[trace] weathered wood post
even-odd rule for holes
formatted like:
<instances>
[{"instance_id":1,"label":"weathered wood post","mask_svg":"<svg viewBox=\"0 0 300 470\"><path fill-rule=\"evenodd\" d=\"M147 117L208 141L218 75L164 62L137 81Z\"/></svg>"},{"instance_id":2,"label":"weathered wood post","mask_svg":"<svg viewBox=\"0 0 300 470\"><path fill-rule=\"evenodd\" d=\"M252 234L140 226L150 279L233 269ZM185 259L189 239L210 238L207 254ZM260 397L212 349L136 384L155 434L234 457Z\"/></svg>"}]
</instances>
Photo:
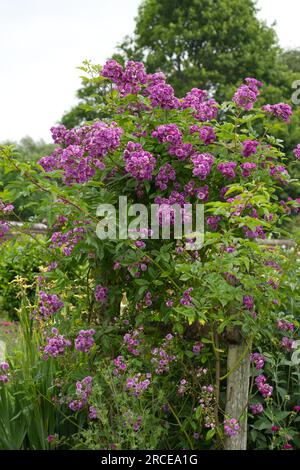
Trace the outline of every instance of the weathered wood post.
<instances>
[{"instance_id":1,"label":"weathered wood post","mask_svg":"<svg viewBox=\"0 0 300 470\"><path fill-rule=\"evenodd\" d=\"M246 341L245 339L241 339L238 343L229 343L228 347L227 368L227 380L226 401L225 414L238 420L240 427L240 431L234 436L226 436L224 446L225 450L247 450L247 423L248 401L249 392L250 370L250 363L251 341Z\"/></svg>"}]
</instances>

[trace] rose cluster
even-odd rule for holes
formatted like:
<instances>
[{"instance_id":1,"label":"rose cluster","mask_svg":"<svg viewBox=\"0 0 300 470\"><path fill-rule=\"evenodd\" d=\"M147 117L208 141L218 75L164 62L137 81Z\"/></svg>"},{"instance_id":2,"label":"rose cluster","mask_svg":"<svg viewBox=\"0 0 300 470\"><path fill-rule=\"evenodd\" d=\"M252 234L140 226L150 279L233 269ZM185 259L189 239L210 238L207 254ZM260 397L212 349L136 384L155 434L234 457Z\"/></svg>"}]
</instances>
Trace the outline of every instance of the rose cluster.
<instances>
[{"instance_id":1,"label":"rose cluster","mask_svg":"<svg viewBox=\"0 0 300 470\"><path fill-rule=\"evenodd\" d=\"M76 382L76 391L77 399L73 400L69 403L69 407L72 411L76 411L80 410L88 403L88 399L92 391L92 382L93 380L91 376L86 376L83 380L79 381Z\"/></svg>"},{"instance_id":2,"label":"rose cluster","mask_svg":"<svg viewBox=\"0 0 300 470\"><path fill-rule=\"evenodd\" d=\"M284 319L278 319L276 323L277 323L278 330L279 329L285 331L289 331L293 332L295 329L295 325L291 322L288 321Z\"/></svg>"},{"instance_id":3,"label":"rose cluster","mask_svg":"<svg viewBox=\"0 0 300 470\"><path fill-rule=\"evenodd\" d=\"M179 107L179 101L174 94L174 90L171 85L167 84L164 74L160 73L148 74L145 72L144 65L140 62L128 61L124 69L116 60L108 60L103 67L101 73L103 77L107 78L115 84L121 96L125 96L129 94L136 94L141 92L149 98L153 107L160 107L164 109L171 109Z\"/></svg>"},{"instance_id":4,"label":"rose cluster","mask_svg":"<svg viewBox=\"0 0 300 470\"><path fill-rule=\"evenodd\" d=\"M169 347L170 348L173 337L171 334L167 334L160 348L154 348L151 352L152 356L151 361L154 365L156 367L155 372L160 375L164 373L169 371L169 364L176 360L176 356L168 352Z\"/></svg>"},{"instance_id":5,"label":"rose cluster","mask_svg":"<svg viewBox=\"0 0 300 470\"><path fill-rule=\"evenodd\" d=\"M95 341L93 337L96 333L94 329L91 329L87 330L80 330L78 335L75 340L75 348L79 351L86 353L88 353L92 347L95 343Z\"/></svg>"},{"instance_id":6,"label":"rose cluster","mask_svg":"<svg viewBox=\"0 0 300 470\"><path fill-rule=\"evenodd\" d=\"M193 175L198 177L201 180L205 180L210 173L214 162L214 157L212 154L208 153L196 153L192 155L191 159L194 166L193 171Z\"/></svg>"},{"instance_id":7,"label":"rose cluster","mask_svg":"<svg viewBox=\"0 0 300 470\"><path fill-rule=\"evenodd\" d=\"M102 304L104 304L107 302L108 298L108 288L101 285L96 285L94 294L96 301Z\"/></svg>"},{"instance_id":8,"label":"rose cluster","mask_svg":"<svg viewBox=\"0 0 300 470\"><path fill-rule=\"evenodd\" d=\"M233 101L235 102L237 106L245 110L251 110L256 102L259 95L259 90L262 86L261 82L253 78L246 78L244 81L245 83L241 85L235 93L233 97Z\"/></svg>"},{"instance_id":9,"label":"rose cluster","mask_svg":"<svg viewBox=\"0 0 300 470\"><path fill-rule=\"evenodd\" d=\"M115 376L120 376L127 368L127 366L125 362L124 361L124 357L120 355L118 357L113 360L113 361L115 368L113 372Z\"/></svg>"},{"instance_id":10,"label":"rose cluster","mask_svg":"<svg viewBox=\"0 0 300 470\"><path fill-rule=\"evenodd\" d=\"M194 88L186 94L182 101L182 108L191 108L193 111L193 116L198 120L202 122L207 121L217 118L218 108L217 102L213 99L208 99L208 95L207 91L196 88Z\"/></svg>"},{"instance_id":11,"label":"rose cluster","mask_svg":"<svg viewBox=\"0 0 300 470\"><path fill-rule=\"evenodd\" d=\"M5 204L0 198L0 212L3 212L1 213L6 214L12 212L14 210L14 206L11 204Z\"/></svg>"},{"instance_id":12,"label":"rose cluster","mask_svg":"<svg viewBox=\"0 0 300 470\"><path fill-rule=\"evenodd\" d=\"M9 213L13 211L14 210L14 206L11 204L5 204L0 198L0 213L4 214L4 215ZM0 238L3 238L6 232L7 233L9 230L9 226L7 222L3 220L0 220Z\"/></svg>"},{"instance_id":13,"label":"rose cluster","mask_svg":"<svg viewBox=\"0 0 300 470\"><path fill-rule=\"evenodd\" d=\"M268 104L262 107L262 108L265 112L270 114L277 118L279 118L286 122L289 122L292 114L292 110L290 106L290 105L283 103L279 103L272 105Z\"/></svg>"},{"instance_id":14,"label":"rose cluster","mask_svg":"<svg viewBox=\"0 0 300 470\"><path fill-rule=\"evenodd\" d=\"M222 162L217 165L217 169L221 172L223 176L229 179L232 179L236 177L235 171L234 171L238 163L229 161L227 162Z\"/></svg>"},{"instance_id":15,"label":"rose cluster","mask_svg":"<svg viewBox=\"0 0 300 470\"><path fill-rule=\"evenodd\" d=\"M129 352L135 356L139 356L140 352L139 348L141 344L141 341L140 336L143 330L143 326L141 326L131 332L125 334L123 338L124 344L126 344L128 352Z\"/></svg>"},{"instance_id":16,"label":"rose cluster","mask_svg":"<svg viewBox=\"0 0 300 470\"><path fill-rule=\"evenodd\" d=\"M129 141L124 152L125 168L126 172L130 174L134 178L139 181L147 180L151 180L152 178L153 171L156 165L156 160L151 153L144 150L141 144Z\"/></svg>"},{"instance_id":17,"label":"rose cluster","mask_svg":"<svg viewBox=\"0 0 300 470\"><path fill-rule=\"evenodd\" d=\"M70 256L77 244L84 239L84 235L87 231L85 227L79 227L75 227L71 229L64 233L61 231L57 231L52 234L51 238L51 242L50 249L61 248L62 252L65 256Z\"/></svg>"},{"instance_id":18,"label":"rose cluster","mask_svg":"<svg viewBox=\"0 0 300 470\"><path fill-rule=\"evenodd\" d=\"M199 125L192 125L190 128L190 134L198 133L200 141L201 140L202 140L204 145L209 145L215 142L216 138L217 138L213 127L209 126L204 126L200 127Z\"/></svg>"},{"instance_id":19,"label":"rose cluster","mask_svg":"<svg viewBox=\"0 0 300 470\"><path fill-rule=\"evenodd\" d=\"M7 371L9 370L9 365L8 363L3 361L3 362L0 363L0 382L5 383L6 383L10 380L9 379ZM3 372L5 373L2 373Z\"/></svg>"},{"instance_id":20,"label":"rose cluster","mask_svg":"<svg viewBox=\"0 0 300 470\"><path fill-rule=\"evenodd\" d=\"M59 298L56 294L47 294L47 293L43 291L39 291L38 295L39 299L38 304L38 313L40 317L46 318L51 316L60 310L64 305L64 304Z\"/></svg>"},{"instance_id":21,"label":"rose cluster","mask_svg":"<svg viewBox=\"0 0 300 470\"><path fill-rule=\"evenodd\" d=\"M273 392L273 387L266 382L267 379L266 378L262 373L261 375L257 376L255 380L255 382L259 391L263 397L271 397Z\"/></svg>"},{"instance_id":22,"label":"rose cluster","mask_svg":"<svg viewBox=\"0 0 300 470\"><path fill-rule=\"evenodd\" d=\"M240 426L236 418L226 418L224 421L224 431L227 436L231 437L237 435L240 430Z\"/></svg>"},{"instance_id":23,"label":"rose cluster","mask_svg":"<svg viewBox=\"0 0 300 470\"><path fill-rule=\"evenodd\" d=\"M166 163L165 165L161 166L155 179L155 183L157 187L161 190L166 190L168 186L169 181L173 181L172 182L176 181L176 173L174 169L170 163Z\"/></svg>"},{"instance_id":24,"label":"rose cluster","mask_svg":"<svg viewBox=\"0 0 300 470\"><path fill-rule=\"evenodd\" d=\"M192 307L193 305L193 300L190 294L193 290L193 288L191 287L187 289L183 292L182 298L180 300L181 305L187 306L188 307Z\"/></svg>"},{"instance_id":25,"label":"rose cluster","mask_svg":"<svg viewBox=\"0 0 300 470\"><path fill-rule=\"evenodd\" d=\"M250 409L253 415L257 415L263 413L264 409L264 408L263 404L260 403L250 404Z\"/></svg>"},{"instance_id":26,"label":"rose cluster","mask_svg":"<svg viewBox=\"0 0 300 470\"><path fill-rule=\"evenodd\" d=\"M256 352L254 353L252 353L250 357L250 361L254 363L257 370L263 369L265 362L266 358L261 354Z\"/></svg>"},{"instance_id":27,"label":"rose cluster","mask_svg":"<svg viewBox=\"0 0 300 470\"><path fill-rule=\"evenodd\" d=\"M150 380L151 378L151 373L147 373L144 377L141 373L139 373L133 377L127 378L126 383L126 389L132 392L132 394L136 397L137 397L144 391L148 388L151 382Z\"/></svg>"},{"instance_id":28,"label":"rose cluster","mask_svg":"<svg viewBox=\"0 0 300 470\"><path fill-rule=\"evenodd\" d=\"M145 71L144 64L140 62L128 61L124 69L116 60L109 60L103 67L101 73L102 76L109 79L118 86L117 87L123 97L129 94L134 94L138 93L141 89L141 85L146 84L148 77Z\"/></svg>"},{"instance_id":29,"label":"rose cluster","mask_svg":"<svg viewBox=\"0 0 300 470\"><path fill-rule=\"evenodd\" d=\"M52 328L51 333L52 331L52 336L46 338L47 343L43 351L43 356L42 356L44 360L48 360L50 356L55 358L64 355L65 351L66 348L71 346L71 341L65 339L63 335L59 334L58 329L56 328Z\"/></svg>"},{"instance_id":30,"label":"rose cluster","mask_svg":"<svg viewBox=\"0 0 300 470\"><path fill-rule=\"evenodd\" d=\"M168 153L172 156L176 156L180 160L185 160L186 158L191 156L194 151L192 144L188 143L183 143L183 135L182 133L176 124L167 124L158 126L152 133L152 137L158 140L159 143L168 143Z\"/></svg>"},{"instance_id":31,"label":"rose cluster","mask_svg":"<svg viewBox=\"0 0 300 470\"><path fill-rule=\"evenodd\" d=\"M63 126L59 126L51 129L54 142L59 145L50 156L43 157L39 160L39 164L43 167L44 171L49 172L60 170L63 172L63 180L67 186L76 183L84 183L90 180L94 175L97 168L101 169L105 169L104 157L111 152L115 151L120 145L120 139L123 131L114 121L109 124L99 121L97 121L90 126L86 126L76 129L68 130Z\"/></svg>"},{"instance_id":32,"label":"rose cluster","mask_svg":"<svg viewBox=\"0 0 300 470\"><path fill-rule=\"evenodd\" d=\"M0 221L0 238L3 238L6 232L7 233L9 231L9 227L8 223L4 221Z\"/></svg>"}]
</instances>

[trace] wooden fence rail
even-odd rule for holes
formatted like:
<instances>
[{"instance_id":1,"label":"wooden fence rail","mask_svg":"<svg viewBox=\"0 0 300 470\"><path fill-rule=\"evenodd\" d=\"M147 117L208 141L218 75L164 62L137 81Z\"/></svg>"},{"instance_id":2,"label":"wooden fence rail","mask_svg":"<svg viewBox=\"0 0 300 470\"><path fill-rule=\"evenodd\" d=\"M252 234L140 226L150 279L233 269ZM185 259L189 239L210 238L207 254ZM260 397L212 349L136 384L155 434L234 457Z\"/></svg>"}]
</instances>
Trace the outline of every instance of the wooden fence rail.
<instances>
[{"instance_id":1,"label":"wooden fence rail","mask_svg":"<svg viewBox=\"0 0 300 470\"><path fill-rule=\"evenodd\" d=\"M23 233L36 234L40 234L47 233L49 227L43 223L37 223L33 224L28 228L24 223L16 221L9 221L8 223L11 229L10 232L5 233L3 239L7 239L11 238L21 232ZM265 245L275 246L290 247L296 247L297 245L295 241L288 239L254 239L258 244Z\"/></svg>"}]
</instances>

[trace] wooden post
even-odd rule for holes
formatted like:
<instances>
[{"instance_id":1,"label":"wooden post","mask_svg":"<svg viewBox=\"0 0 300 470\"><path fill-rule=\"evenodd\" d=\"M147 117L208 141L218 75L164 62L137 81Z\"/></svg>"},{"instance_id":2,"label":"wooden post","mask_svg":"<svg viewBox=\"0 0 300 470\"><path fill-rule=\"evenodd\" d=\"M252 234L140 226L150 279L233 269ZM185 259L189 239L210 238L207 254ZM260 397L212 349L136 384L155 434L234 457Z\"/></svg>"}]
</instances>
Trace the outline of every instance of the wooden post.
<instances>
[{"instance_id":1,"label":"wooden post","mask_svg":"<svg viewBox=\"0 0 300 470\"><path fill-rule=\"evenodd\" d=\"M225 413L228 417L237 419L240 426L240 431L234 436L226 436L224 446L225 450L247 450L247 424L248 402L249 389L250 369L250 344L243 340L237 344L229 344L228 348L227 367L227 373L229 374L227 378L226 404Z\"/></svg>"}]
</instances>

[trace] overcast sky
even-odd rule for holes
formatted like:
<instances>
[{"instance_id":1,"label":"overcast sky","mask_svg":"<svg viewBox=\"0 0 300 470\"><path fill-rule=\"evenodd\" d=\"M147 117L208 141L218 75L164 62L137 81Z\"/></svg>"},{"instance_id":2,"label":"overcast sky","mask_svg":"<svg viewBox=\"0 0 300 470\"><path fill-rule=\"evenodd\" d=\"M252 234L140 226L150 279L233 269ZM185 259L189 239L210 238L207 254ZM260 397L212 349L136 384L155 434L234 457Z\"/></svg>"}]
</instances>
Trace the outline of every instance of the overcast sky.
<instances>
[{"instance_id":1,"label":"overcast sky","mask_svg":"<svg viewBox=\"0 0 300 470\"><path fill-rule=\"evenodd\" d=\"M115 46L127 34L132 34L134 27L134 20L140 0L0 0L0 141L8 139L17 140L28 134L36 139L43 138L50 142L49 128L75 103L75 93L80 84L79 76L80 72L76 68L85 58L90 59L95 63L103 63L114 51ZM259 16L270 24L277 22L276 28L282 47L300 47L299 23L300 11L300 0L258 0L258 5L261 9Z\"/></svg>"}]
</instances>

